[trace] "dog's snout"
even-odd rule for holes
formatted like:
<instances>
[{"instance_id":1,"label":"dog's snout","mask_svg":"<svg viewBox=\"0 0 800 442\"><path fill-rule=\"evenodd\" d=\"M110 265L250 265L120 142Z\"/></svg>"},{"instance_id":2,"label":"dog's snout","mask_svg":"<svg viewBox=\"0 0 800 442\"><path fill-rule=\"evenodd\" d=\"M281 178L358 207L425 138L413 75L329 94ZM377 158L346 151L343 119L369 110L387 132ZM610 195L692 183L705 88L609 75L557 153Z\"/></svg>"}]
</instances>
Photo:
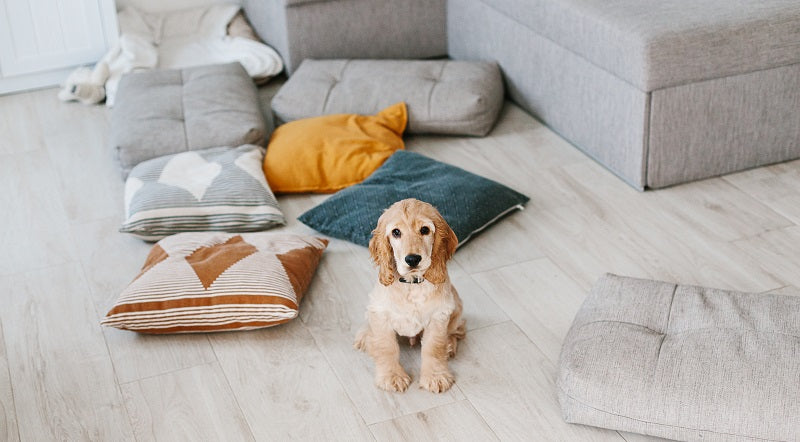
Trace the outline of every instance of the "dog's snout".
<instances>
[{"instance_id":1,"label":"dog's snout","mask_svg":"<svg viewBox=\"0 0 800 442\"><path fill-rule=\"evenodd\" d=\"M405 257L405 262L412 268L414 268L418 266L422 259L420 255L416 254L410 254Z\"/></svg>"}]
</instances>

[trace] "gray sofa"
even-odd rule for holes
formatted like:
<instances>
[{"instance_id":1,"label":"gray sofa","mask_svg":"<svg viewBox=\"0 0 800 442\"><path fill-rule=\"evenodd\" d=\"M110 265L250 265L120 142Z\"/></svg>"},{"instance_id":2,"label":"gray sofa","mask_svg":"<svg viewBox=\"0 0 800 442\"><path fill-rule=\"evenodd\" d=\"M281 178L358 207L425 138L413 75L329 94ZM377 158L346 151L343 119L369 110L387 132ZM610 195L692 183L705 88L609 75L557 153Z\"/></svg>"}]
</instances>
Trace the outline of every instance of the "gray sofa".
<instances>
[{"instance_id":1,"label":"gray sofa","mask_svg":"<svg viewBox=\"0 0 800 442\"><path fill-rule=\"evenodd\" d=\"M757 0L725 1L666 0L661 2L582 0L447 0L445 21L439 18L445 6L441 0L271 0L245 2L246 12L261 36L285 57L290 70L304 58L419 58L443 55L441 38L446 35L447 55L455 59L496 61L502 69L509 97L637 189L662 187L800 157L800 31L800 2L796 0Z\"/></svg>"},{"instance_id":2,"label":"gray sofa","mask_svg":"<svg viewBox=\"0 0 800 442\"><path fill-rule=\"evenodd\" d=\"M445 0L243 0L243 7L253 27L262 39L278 51L283 58L286 72L291 74L305 58L368 58L391 59L443 57L447 55Z\"/></svg>"}]
</instances>

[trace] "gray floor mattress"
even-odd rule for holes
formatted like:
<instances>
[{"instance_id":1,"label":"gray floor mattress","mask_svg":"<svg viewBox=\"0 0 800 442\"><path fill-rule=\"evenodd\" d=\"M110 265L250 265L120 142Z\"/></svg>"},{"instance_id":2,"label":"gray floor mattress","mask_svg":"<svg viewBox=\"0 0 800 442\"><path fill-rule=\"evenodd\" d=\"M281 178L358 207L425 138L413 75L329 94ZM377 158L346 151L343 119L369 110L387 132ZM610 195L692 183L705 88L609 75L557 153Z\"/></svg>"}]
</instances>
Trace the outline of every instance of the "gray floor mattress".
<instances>
[{"instance_id":1,"label":"gray floor mattress","mask_svg":"<svg viewBox=\"0 0 800 442\"><path fill-rule=\"evenodd\" d=\"M246 144L263 145L268 135L264 118L261 112L255 85L239 62L196 67L177 70L161 70L127 74L121 80L112 112L110 137L112 145L118 155L123 177L127 176L133 167L143 161L161 156L194 150L225 146L235 147Z\"/></svg>"},{"instance_id":2,"label":"gray floor mattress","mask_svg":"<svg viewBox=\"0 0 800 442\"><path fill-rule=\"evenodd\" d=\"M558 381L559 396L566 421L681 440L800 440L800 297L765 294L751 294L621 277L608 274L598 281L578 313L562 348Z\"/></svg>"}]
</instances>

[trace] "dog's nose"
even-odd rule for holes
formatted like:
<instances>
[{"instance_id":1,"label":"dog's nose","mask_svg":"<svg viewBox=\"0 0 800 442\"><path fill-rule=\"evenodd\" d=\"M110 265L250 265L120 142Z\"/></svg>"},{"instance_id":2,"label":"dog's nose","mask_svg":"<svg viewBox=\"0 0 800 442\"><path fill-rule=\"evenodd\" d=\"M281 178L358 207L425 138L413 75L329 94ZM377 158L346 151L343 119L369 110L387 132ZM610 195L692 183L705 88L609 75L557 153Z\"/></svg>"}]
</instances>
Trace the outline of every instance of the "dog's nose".
<instances>
[{"instance_id":1,"label":"dog's nose","mask_svg":"<svg viewBox=\"0 0 800 442\"><path fill-rule=\"evenodd\" d=\"M410 254L405 257L405 262L412 268L414 268L418 266L421 260L422 259L420 255L416 254Z\"/></svg>"}]
</instances>

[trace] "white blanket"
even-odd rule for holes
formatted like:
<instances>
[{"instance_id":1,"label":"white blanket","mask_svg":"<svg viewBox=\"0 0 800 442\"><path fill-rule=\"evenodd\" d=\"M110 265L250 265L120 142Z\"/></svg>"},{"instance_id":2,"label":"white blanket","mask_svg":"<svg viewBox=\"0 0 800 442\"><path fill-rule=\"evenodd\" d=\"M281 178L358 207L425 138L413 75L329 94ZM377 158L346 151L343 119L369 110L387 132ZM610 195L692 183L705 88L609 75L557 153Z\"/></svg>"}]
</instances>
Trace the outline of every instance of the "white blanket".
<instances>
[{"instance_id":1,"label":"white blanket","mask_svg":"<svg viewBox=\"0 0 800 442\"><path fill-rule=\"evenodd\" d=\"M217 4L209 6L164 13L147 13L132 7L127 7L118 13L120 36L117 43L92 70L80 69L71 75L58 97L64 100L76 99L86 103L102 101L102 91L98 92L104 85L106 104L112 107L118 83L123 74L148 69L173 69L219 63L240 62L250 76L256 79L263 79L277 75L283 68L282 60L275 50L263 44L246 38L227 36L227 26L240 9L238 4Z\"/></svg>"}]
</instances>

